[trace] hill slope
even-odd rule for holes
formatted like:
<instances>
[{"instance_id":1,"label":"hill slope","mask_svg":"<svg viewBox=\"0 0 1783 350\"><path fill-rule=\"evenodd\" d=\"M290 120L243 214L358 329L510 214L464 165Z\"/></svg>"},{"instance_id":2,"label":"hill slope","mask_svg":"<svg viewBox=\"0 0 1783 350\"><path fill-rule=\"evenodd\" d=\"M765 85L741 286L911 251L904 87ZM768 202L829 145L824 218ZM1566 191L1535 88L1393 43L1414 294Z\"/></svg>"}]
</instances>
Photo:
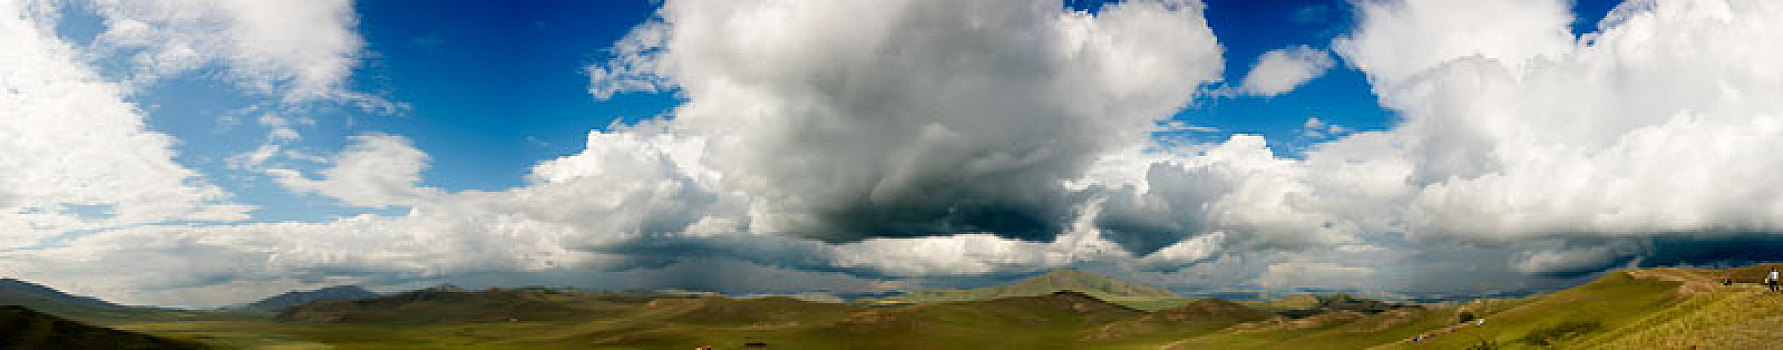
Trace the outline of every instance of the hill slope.
<instances>
[{"instance_id":1,"label":"hill slope","mask_svg":"<svg viewBox=\"0 0 1783 350\"><path fill-rule=\"evenodd\" d=\"M118 305L95 298L73 295L42 285L14 279L0 279L0 305L15 305L62 317L89 321L93 319L140 318L162 311L158 309Z\"/></svg>"},{"instance_id":2,"label":"hill slope","mask_svg":"<svg viewBox=\"0 0 1783 350\"><path fill-rule=\"evenodd\" d=\"M28 303L56 303L103 308L120 306L95 298L68 294L52 288L25 281L7 278L8 279L0 279L0 303L6 303L14 305L24 305Z\"/></svg>"},{"instance_id":3,"label":"hill slope","mask_svg":"<svg viewBox=\"0 0 1783 350\"><path fill-rule=\"evenodd\" d=\"M1495 343L1500 349L1582 348L1622 349L1641 348L1698 348L1721 349L1765 348L1783 342L1783 337L1773 330L1783 326L1783 296L1765 292L1762 286L1746 283L1724 286L1715 282L1725 271L1676 268L1655 268L1616 272L1585 285L1550 295L1532 297L1513 307L1484 315L1489 320L1484 326L1442 327L1429 330L1430 334L1442 334L1433 339L1416 343L1393 343L1388 348L1463 348L1485 341ZM1732 269L1737 281L1743 281L1742 274L1753 275L1772 264Z\"/></svg>"},{"instance_id":4,"label":"hill slope","mask_svg":"<svg viewBox=\"0 0 1783 350\"><path fill-rule=\"evenodd\" d=\"M1040 296L1063 290L1077 291L1100 299L1112 301L1157 299L1179 299L1183 297L1169 291L1158 288L1131 283L1104 276L1067 268L1062 268L1011 284L966 290L944 289L920 291L906 295L889 298L886 300L909 302L979 301L1013 297Z\"/></svg>"},{"instance_id":5,"label":"hill slope","mask_svg":"<svg viewBox=\"0 0 1783 350\"><path fill-rule=\"evenodd\" d=\"M328 300L292 306L281 311L277 317L282 320L297 320L323 322L376 323L488 322L502 321L511 319L522 320L562 319L573 316L577 310L566 298L549 290L523 289L496 289L480 291L467 291L449 287L418 290L368 299L348 300Z\"/></svg>"},{"instance_id":6,"label":"hill slope","mask_svg":"<svg viewBox=\"0 0 1783 350\"><path fill-rule=\"evenodd\" d=\"M312 291L291 291L246 305L246 309L265 311L278 311L293 306L313 302L329 300L351 300L377 298L379 295L357 286L348 285L346 286L335 286Z\"/></svg>"},{"instance_id":7,"label":"hill slope","mask_svg":"<svg viewBox=\"0 0 1783 350\"><path fill-rule=\"evenodd\" d=\"M202 345L88 325L64 319L16 305L0 305L0 349L202 349Z\"/></svg>"}]
</instances>

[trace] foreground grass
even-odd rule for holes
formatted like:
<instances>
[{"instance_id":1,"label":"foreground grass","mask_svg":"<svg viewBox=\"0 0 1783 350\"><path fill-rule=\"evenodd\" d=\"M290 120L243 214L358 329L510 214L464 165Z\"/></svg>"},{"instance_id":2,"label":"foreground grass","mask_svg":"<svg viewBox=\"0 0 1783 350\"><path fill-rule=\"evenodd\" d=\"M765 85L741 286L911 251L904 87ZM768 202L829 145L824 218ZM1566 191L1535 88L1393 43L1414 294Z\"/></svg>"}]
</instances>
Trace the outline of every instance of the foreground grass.
<instances>
[{"instance_id":1,"label":"foreground grass","mask_svg":"<svg viewBox=\"0 0 1783 350\"><path fill-rule=\"evenodd\" d=\"M1689 301L1677 304L1621 329L1581 342L1597 349L1627 349L1631 348L1662 349L1700 348L1705 349L1747 349L1783 346L1783 334L1778 334L1778 330L1783 330L1783 295L1766 292L1763 287L1752 285L1741 285L1695 296Z\"/></svg>"}]
</instances>

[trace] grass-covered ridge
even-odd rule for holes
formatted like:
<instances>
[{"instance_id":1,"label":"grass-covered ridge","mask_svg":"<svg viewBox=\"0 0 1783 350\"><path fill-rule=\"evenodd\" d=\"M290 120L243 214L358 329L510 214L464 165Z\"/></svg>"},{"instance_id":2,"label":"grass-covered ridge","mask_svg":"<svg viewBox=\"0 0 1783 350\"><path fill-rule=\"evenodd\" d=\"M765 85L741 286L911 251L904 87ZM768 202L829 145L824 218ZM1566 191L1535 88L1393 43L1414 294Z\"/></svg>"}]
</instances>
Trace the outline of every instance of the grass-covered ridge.
<instances>
[{"instance_id":1,"label":"grass-covered ridge","mask_svg":"<svg viewBox=\"0 0 1783 350\"><path fill-rule=\"evenodd\" d=\"M1163 289L1130 282L1069 268L1062 268L1010 284L973 289L944 289L924 290L904 295L881 299L887 302L920 303L963 301L979 301L1003 298L1046 295L1061 290L1077 291L1104 300L1144 310L1160 310L1187 303L1194 300Z\"/></svg>"}]
</instances>

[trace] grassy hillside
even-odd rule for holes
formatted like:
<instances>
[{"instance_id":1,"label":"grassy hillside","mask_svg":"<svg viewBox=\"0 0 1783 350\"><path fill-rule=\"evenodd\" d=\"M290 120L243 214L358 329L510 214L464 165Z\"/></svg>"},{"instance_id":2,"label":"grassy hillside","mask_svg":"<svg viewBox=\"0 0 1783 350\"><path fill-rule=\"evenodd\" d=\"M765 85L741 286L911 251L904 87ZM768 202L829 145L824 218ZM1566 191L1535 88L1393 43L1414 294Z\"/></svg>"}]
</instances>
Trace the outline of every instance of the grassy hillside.
<instances>
[{"instance_id":1,"label":"grassy hillside","mask_svg":"<svg viewBox=\"0 0 1783 350\"><path fill-rule=\"evenodd\" d=\"M243 306L244 309L271 312L277 312L292 306L314 302L329 300L354 300L376 298L377 294L357 286L346 285L348 286L336 286L310 291L293 291L266 298Z\"/></svg>"},{"instance_id":2,"label":"grassy hillside","mask_svg":"<svg viewBox=\"0 0 1783 350\"><path fill-rule=\"evenodd\" d=\"M1530 298L1520 304L1486 316L1485 326L1434 329L1432 333L1449 332L1426 341L1389 344L1388 348L1428 349L1462 348L1490 342L1501 349L1596 348L1613 349L1644 348L1751 348L1755 344L1778 344L1780 337L1773 333L1783 322L1783 296L1763 292L1760 286L1749 284L1722 286L1714 281L1721 276L1720 271L1664 268L1613 273L1589 284L1555 294Z\"/></svg>"},{"instance_id":3,"label":"grassy hillside","mask_svg":"<svg viewBox=\"0 0 1783 350\"><path fill-rule=\"evenodd\" d=\"M595 302L600 299L565 291L542 289L495 289L480 291L468 291L445 287L419 290L375 298L350 300L326 300L288 307L277 315L278 320L341 323L399 323L420 324L444 322L489 322L567 320L587 318L590 314L600 314L614 311L611 305Z\"/></svg>"},{"instance_id":4,"label":"grassy hillside","mask_svg":"<svg viewBox=\"0 0 1783 350\"><path fill-rule=\"evenodd\" d=\"M896 302L921 303L991 300L1001 298L1044 295L1063 290L1078 291L1100 299L1144 310L1160 310L1189 303L1196 299L1184 297L1163 289L1131 283L1099 275L1068 268L1063 268L1010 284L968 290L947 289L924 290L905 295L883 299Z\"/></svg>"}]
</instances>

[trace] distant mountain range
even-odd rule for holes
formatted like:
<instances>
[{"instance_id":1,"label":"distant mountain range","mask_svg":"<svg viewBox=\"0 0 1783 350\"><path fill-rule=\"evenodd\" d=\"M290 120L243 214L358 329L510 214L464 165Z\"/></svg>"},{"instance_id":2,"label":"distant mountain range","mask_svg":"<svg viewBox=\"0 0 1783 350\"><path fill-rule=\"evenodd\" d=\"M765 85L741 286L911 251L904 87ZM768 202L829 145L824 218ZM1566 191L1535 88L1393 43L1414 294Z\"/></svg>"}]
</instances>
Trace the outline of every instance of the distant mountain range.
<instances>
[{"instance_id":1,"label":"distant mountain range","mask_svg":"<svg viewBox=\"0 0 1783 350\"><path fill-rule=\"evenodd\" d=\"M379 294L375 293L354 285L344 285L331 287L310 291L292 291L264 299L244 306L247 309L261 311L276 312L292 306L320 301L333 300L351 300L377 298Z\"/></svg>"},{"instance_id":2,"label":"distant mountain range","mask_svg":"<svg viewBox=\"0 0 1783 350\"><path fill-rule=\"evenodd\" d=\"M1048 295L1054 292L1064 290L1080 292L1100 299L1113 301L1132 300L1178 299L1183 297L1167 290L1123 281L1100 275L1069 268L1062 268L1011 284L966 290L952 289L923 290L904 295L882 299L887 301L923 303L949 301L974 301L1013 297Z\"/></svg>"},{"instance_id":3,"label":"distant mountain range","mask_svg":"<svg viewBox=\"0 0 1783 350\"><path fill-rule=\"evenodd\" d=\"M575 317L580 311L572 301L586 299L604 300L608 298L576 291L538 288L467 290L448 285L354 300L323 300L286 307L278 313L276 319L352 323L382 322L405 323L424 323L450 321L491 322L509 320L554 320ZM633 303L647 302L655 297L612 296Z\"/></svg>"}]
</instances>

